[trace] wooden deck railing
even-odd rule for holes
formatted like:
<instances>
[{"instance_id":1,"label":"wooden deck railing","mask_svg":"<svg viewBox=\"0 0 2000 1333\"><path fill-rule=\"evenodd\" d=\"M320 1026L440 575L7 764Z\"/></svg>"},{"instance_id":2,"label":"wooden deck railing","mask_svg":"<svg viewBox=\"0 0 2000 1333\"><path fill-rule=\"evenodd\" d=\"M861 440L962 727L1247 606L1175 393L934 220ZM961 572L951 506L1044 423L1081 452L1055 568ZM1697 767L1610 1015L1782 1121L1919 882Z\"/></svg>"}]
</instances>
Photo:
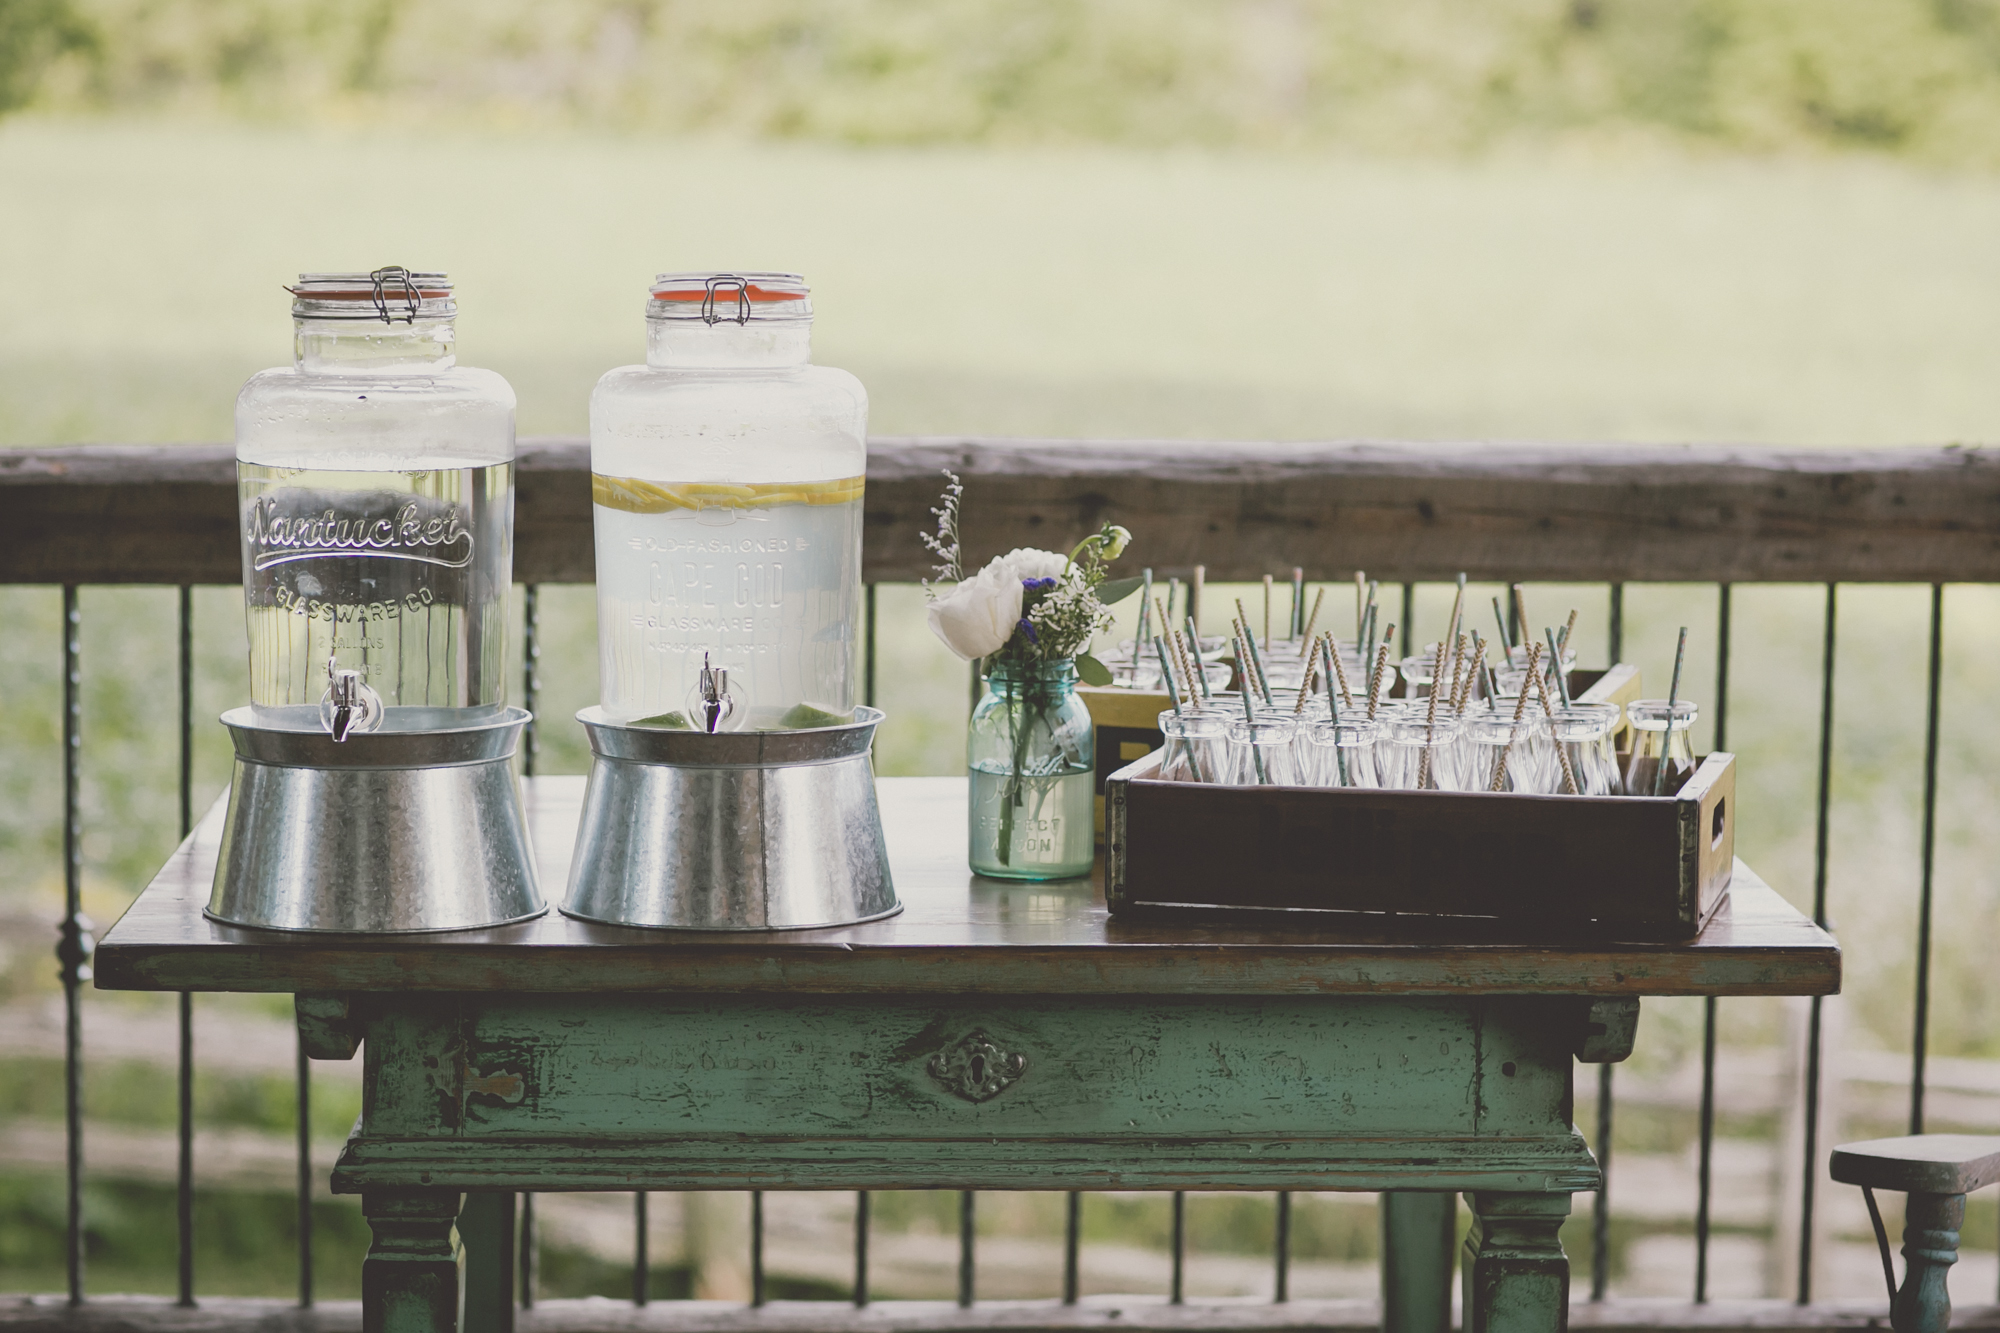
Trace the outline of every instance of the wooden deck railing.
<instances>
[{"instance_id":1,"label":"wooden deck railing","mask_svg":"<svg viewBox=\"0 0 2000 1333\"><path fill-rule=\"evenodd\" d=\"M1147 561L1164 577L1204 564L1212 581L1240 580L1300 565L1310 580L1345 579L1359 566L1406 585L1451 577L1610 584L1610 652L1619 656L1624 582L1717 583L1715 748L1727 747L1730 586L1744 582L1824 584L1814 913L1825 922L1837 592L1841 583L1931 584L1921 883L1909 1128L1922 1130L1945 583L2000 583L2000 455L1959 447L1866 452L1658 447L893 439L870 443L863 575L869 583L914 581L931 571L919 541L947 467L965 479L967 551L978 559L1020 545L1062 547L1111 517L1145 535ZM75 1007L88 955L80 921L76 584L181 585L182 804L188 810L191 614L187 585L239 582L233 454L226 446L75 446L0 452L0 583L65 585L64 707L66 910L59 950L69 1004L70 1144L81 1139L74 1078L83 1054ZM1706 1002L1694 1305L1598 1305L1576 1321L1684 1329L1849 1327L1867 1322L1856 1309L1812 1306L1812 1169L1804 1169L1796 1303L1706 1303L1716 1007ZM515 577L525 585L593 580L588 448L579 440L529 440L519 451ZM909 1329L1142 1327L1271 1329L1365 1324L1360 1306L1302 1302L1295 1306L1223 1306L1112 1317L1096 1306L927 1311L861 1320ZM664 1303L611 1316L578 1307L540 1311L523 1327L847 1327L827 1312L720 1314L704 1305ZM208 1323L151 1303L107 1302L73 1325L51 1306L0 1301L0 1327L277 1327L262 1304L217 1307ZM1803 1079L1805 1164L1817 1165L1818 999ZM1592 1295L1603 1296L1608 1211L1600 1195L1594 1231ZM183 1151L182 1295L194 1296L188 1252L192 1177ZM1599 1070L1597 1141L1608 1138L1612 1065ZM1989 1293L1960 1293L1960 1325L2000 1323L1994 1309L1967 1309ZM80 1230L72 1223L72 1297L84 1296ZM331 1310L283 1327L346 1327L348 1315ZM72 1218L78 1209L79 1159L71 1152ZM183 997L183 1080L187 1080L188 1001ZM192 1132L183 1097L182 1144Z\"/></svg>"},{"instance_id":2,"label":"wooden deck railing","mask_svg":"<svg viewBox=\"0 0 2000 1333\"><path fill-rule=\"evenodd\" d=\"M2000 581L2000 453L1960 447L1867 451L1456 444L1155 442L885 438L871 442L866 497L866 581L912 581L929 575L931 560L918 542L948 467L967 485L967 550L980 553L1072 543L1109 516L1146 535L1148 560L1162 572L1206 564L1210 579L1256 578L1274 569L1303 566L1309 579L1335 578L1362 567L1403 579L1488 578L1541 581L1873 582ZM0 451L0 583L234 583L240 579L233 452L223 445L90 446ZM588 447L578 439L524 440L518 460L515 575L523 584L593 581Z\"/></svg>"}]
</instances>

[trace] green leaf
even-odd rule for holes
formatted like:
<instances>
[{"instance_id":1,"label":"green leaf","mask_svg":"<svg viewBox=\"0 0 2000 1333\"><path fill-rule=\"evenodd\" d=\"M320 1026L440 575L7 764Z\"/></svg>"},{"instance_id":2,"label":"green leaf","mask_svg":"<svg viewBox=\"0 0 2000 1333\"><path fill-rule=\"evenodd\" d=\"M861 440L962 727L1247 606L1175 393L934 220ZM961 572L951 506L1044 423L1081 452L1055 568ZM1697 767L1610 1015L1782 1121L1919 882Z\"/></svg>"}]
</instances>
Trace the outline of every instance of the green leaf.
<instances>
[{"instance_id":1,"label":"green leaf","mask_svg":"<svg viewBox=\"0 0 2000 1333\"><path fill-rule=\"evenodd\" d=\"M1079 653L1074 660L1079 677L1088 685L1101 687L1113 684L1113 675L1108 667L1089 653Z\"/></svg>"},{"instance_id":2,"label":"green leaf","mask_svg":"<svg viewBox=\"0 0 2000 1333\"><path fill-rule=\"evenodd\" d=\"M1099 602L1106 606L1114 605L1140 589L1144 581L1141 576L1106 581L1097 586L1096 595Z\"/></svg>"}]
</instances>

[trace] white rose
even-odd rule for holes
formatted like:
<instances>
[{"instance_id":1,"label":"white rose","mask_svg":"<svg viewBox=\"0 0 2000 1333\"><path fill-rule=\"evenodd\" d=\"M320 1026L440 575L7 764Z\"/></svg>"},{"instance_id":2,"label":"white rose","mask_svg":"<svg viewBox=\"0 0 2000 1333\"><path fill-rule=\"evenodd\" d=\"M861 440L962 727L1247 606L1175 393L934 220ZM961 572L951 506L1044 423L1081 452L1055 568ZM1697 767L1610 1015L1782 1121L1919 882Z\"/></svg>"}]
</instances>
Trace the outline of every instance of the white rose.
<instances>
[{"instance_id":1,"label":"white rose","mask_svg":"<svg viewBox=\"0 0 2000 1333\"><path fill-rule=\"evenodd\" d=\"M959 658L971 662L999 651L1014 632L1021 617L1024 595L1021 578L1004 565L1008 557L999 557L969 579L960 582L949 594L929 603L927 615L932 632Z\"/></svg>"},{"instance_id":2,"label":"white rose","mask_svg":"<svg viewBox=\"0 0 2000 1333\"><path fill-rule=\"evenodd\" d=\"M1017 581L1046 578L1060 578L1068 564L1066 556L1047 551L1031 548L1018 548L994 560L987 568L1004 567Z\"/></svg>"}]
</instances>

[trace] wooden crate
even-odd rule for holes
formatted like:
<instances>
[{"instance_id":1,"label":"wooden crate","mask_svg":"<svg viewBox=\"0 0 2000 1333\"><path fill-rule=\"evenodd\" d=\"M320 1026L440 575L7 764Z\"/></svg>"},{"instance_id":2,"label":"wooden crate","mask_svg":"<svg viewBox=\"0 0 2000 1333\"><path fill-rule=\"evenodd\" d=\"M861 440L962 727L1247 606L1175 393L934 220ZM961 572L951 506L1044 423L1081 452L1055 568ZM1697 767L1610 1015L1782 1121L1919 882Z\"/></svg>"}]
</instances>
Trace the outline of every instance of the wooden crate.
<instances>
[{"instance_id":1,"label":"wooden crate","mask_svg":"<svg viewBox=\"0 0 2000 1333\"><path fill-rule=\"evenodd\" d=\"M1662 941L1692 939L1724 900L1734 861L1734 763L1731 754L1710 754L1676 796L1656 798L1228 786L1159 781L1157 751L1113 774L1106 784L1106 895L1113 914L1248 912L1262 925L1286 919L1315 927L1481 930L1512 937L1576 937ZM1599 676L1582 697L1637 697L1637 672L1622 666Z\"/></svg>"}]
</instances>

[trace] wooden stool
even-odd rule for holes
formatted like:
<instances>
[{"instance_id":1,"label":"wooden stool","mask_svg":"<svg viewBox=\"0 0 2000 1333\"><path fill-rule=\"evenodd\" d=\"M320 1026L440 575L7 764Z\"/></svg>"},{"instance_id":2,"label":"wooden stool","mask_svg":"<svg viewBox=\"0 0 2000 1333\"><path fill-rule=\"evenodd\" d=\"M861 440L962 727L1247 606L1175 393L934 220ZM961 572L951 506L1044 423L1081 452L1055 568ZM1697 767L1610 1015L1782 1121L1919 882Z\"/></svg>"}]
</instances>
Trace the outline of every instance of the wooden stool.
<instances>
[{"instance_id":1,"label":"wooden stool","mask_svg":"<svg viewBox=\"0 0 2000 1333\"><path fill-rule=\"evenodd\" d=\"M1829 1168L1834 1181L1862 1186L1878 1241L1891 1300L1891 1323L1896 1333L1941 1333L1949 1327L1951 1307L1947 1286L1948 1269L1956 1260L1966 1195L2000 1179L2000 1137L1947 1134L1925 1134L1852 1143L1833 1150ZM1904 1238L1905 1279L1897 1289L1886 1232L1872 1193L1875 1188L1904 1192L1907 1196Z\"/></svg>"}]
</instances>

